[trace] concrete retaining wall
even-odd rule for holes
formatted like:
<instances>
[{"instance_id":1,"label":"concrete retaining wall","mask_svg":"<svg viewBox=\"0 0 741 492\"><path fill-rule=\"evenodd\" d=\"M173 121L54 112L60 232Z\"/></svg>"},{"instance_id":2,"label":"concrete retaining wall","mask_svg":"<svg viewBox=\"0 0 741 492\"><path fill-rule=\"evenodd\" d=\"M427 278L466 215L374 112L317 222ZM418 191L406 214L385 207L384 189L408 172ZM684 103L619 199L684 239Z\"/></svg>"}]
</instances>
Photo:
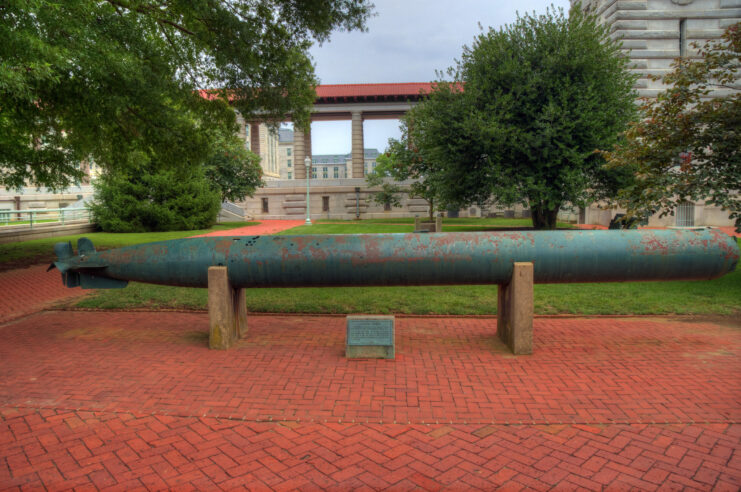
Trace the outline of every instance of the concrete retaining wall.
<instances>
[{"instance_id":1,"label":"concrete retaining wall","mask_svg":"<svg viewBox=\"0 0 741 492\"><path fill-rule=\"evenodd\" d=\"M27 226L9 226L0 228L0 244L3 244L37 239L86 233L95 231L95 225L86 222L81 223L67 224L63 226L55 224L49 225L38 224L31 228Z\"/></svg>"}]
</instances>

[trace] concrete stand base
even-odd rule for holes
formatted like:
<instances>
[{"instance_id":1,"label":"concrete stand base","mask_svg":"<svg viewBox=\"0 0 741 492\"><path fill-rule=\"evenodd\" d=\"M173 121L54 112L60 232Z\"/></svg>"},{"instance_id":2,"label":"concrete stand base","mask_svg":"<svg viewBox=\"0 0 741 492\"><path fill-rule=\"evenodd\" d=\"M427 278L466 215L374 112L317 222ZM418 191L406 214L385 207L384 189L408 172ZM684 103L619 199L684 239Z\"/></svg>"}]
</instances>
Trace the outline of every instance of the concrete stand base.
<instances>
[{"instance_id":1,"label":"concrete stand base","mask_svg":"<svg viewBox=\"0 0 741 492\"><path fill-rule=\"evenodd\" d=\"M533 341L533 276L534 268L532 263L527 262L515 262L512 277L508 284L498 286L498 307L497 330L498 336L512 351L516 355L532 354Z\"/></svg>"},{"instance_id":2,"label":"concrete stand base","mask_svg":"<svg viewBox=\"0 0 741 492\"><path fill-rule=\"evenodd\" d=\"M222 266L216 266L208 268L208 304L210 328L209 341L209 348L226 350L247 333L247 318L245 288L235 288L229 283L227 268Z\"/></svg>"},{"instance_id":3,"label":"concrete stand base","mask_svg":"<svg viewBox=\"0 0 741 492\"><path fill-rule=\"evenodd\" d=\"M425 221L419 217L415 217L414 228L415 231L424 231L432 233L438 232L442 232L442 216L437 216L434 222Z\"/></svg>"}]
</instances>

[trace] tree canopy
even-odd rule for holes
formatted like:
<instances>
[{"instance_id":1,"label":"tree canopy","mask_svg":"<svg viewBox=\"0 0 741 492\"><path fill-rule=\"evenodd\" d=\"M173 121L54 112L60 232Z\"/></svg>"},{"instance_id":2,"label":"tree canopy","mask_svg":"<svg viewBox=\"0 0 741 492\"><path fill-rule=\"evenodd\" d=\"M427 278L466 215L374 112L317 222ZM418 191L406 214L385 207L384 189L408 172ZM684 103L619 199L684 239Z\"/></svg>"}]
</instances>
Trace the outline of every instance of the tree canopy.
<instances>
[{"instance_id":1,"label":"tree canopy","mask_svg":"<svg viewBox=\"0 0 741 492\"><path fill-rule=\"evenodd\" d=\"M426 178L440 193L438 199L444 203L462 205L487 202L490 198L501 204L523 203L531 208L534 227L554 229L559 208L566 203L579 205L615 192L615 186L628 178L629 172L619 176L603 168L604 158L595 150L610 148L635 114L635 93L632 88L635 78L627 70L628 59L621 53L619 44L610 38L607 27L600 25L595 17L585 14L577 4L566 17L563 10L548 10L545 15L525 15L500 30L490 29L476 37L471 47L465 47L460 61L448 73L452 80L438 80L429 98L411 111L404 122L409 138L409 149L425 168Z\"/></svg>"},{"instance_id":2,"label":"tree canopy","mask_svg":"<svg viewBox=\"0 0 741 492\"><path fill-rule=\"evenodd\" d=\"M131 154L145 153L164 166L198 165L208 157L213 141L214 129L226 135L234 131L235 117L229 103L247 118L258 112L261 119L281 121L289 112L299 126L306 124L316 82L308 50L313 41L325 41L333 29L363 29L372 7L366 0L324 0L308 2L301 0L64 0L11 0L0 3L0 185L19 187L29 183L61 188L80 178L79 161L90 158L104 167L124 165Z\"/></svg>"},{"instance_id":3,"label":"tree canopy","mask_svg":"<svg viewBox=\"0 0 741 492\"><path fill-rule=\"evenodd\" d=\"M741 22L727 28L721 40L708 42L701 47L694 45L699 52L699 59L679 58L672 64L673 70L661 79L669 87L654 99L646 99L642 107L646 118L632 124L626 133L626 140L607 154L610 166L619 169L635 169L637 178L634 183L620 193L618 202L628 210L628 217L645 218L658 211L661 216L669 214L682 202L704 199L727 210L741 232L741 118L741 89L738 83L738 70L741 65Z\"/></svg>"}]
</instances>

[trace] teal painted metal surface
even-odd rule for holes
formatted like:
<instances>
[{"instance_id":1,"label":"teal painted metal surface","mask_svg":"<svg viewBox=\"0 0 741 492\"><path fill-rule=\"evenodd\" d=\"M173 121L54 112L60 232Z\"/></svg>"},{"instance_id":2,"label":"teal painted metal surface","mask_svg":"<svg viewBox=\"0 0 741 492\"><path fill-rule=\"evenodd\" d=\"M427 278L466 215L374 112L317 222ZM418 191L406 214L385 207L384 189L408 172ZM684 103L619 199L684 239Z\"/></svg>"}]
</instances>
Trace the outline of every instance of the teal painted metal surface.
<instances>
[{"instance_id":1,"label":"teal painted metal surface","mask_svg":"<svg viewBox=\"0 0 741 492\"><path fill-rule=\"evenodd\" d=\"M733 271L739 259L739 248L734 239L718 230L545 231L408 234L270 236L204 237L150 243L96 253L90 241L80 239L78 255L74 256L71 245L59 242L55 248L59 259L53 266L59 268L67 285L85 288L121 288L129 281L179 286L206 287L208 266L227 266L230 280L235 287L368 286L405 285L502 284L510 279L514 262L533 262L535 283L597 282L712 279Z\"/></svg>"}]
</instances>

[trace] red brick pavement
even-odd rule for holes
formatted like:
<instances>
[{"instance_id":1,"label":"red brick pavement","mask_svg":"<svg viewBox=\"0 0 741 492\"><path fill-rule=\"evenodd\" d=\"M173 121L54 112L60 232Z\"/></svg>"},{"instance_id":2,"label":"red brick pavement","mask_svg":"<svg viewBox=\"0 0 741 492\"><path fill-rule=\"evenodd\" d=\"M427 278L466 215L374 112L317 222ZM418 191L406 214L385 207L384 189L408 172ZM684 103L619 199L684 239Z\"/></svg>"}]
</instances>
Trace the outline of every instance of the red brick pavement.
<instances>
[{"instance_id":1,"label":"red brick pavement","mask_svg":"<svg viewBox=\"0 0 741 492\"><path fill-rule=\"evenodd\" d=\"M536 319L534 355L521 357L510 356L494 336L494 319L398 318L396 360L345 360L343 318L271 316L250 316L250 335L229 352L207 350L207 316L189 313L118 313L48 312L0 326L0 488L156 488L351 489L549 489L640 489L675 488L737 490L741 485L741 333L736 326L662 319Z\"/></svg>"},{"instance_id":2,"label":"red brick pavement","mask_svg":"<svg viewBox=\"0 0 741 492\"><path fill-rule=\"evenodd\" d=\"M37 312L62 300L84 295L86 292L79 289L70 289L63 285L59 271L46 272L48 265L37 265L31 267L7 271L0 273L0 321L0 325L10 320Z\"/></svg>"},{"instance_id":3,"label":"red brick pavement","mask_svg":"<svg viewBox=\"0 0 741 492\"><path fill-rule=\"evenodd\" d=\"M259 224L222 231L217 231L193 237L218 236L258 235L269 235L299 226L304 225L304 220L262 220Z\"/></svg>"}]
</instances>

